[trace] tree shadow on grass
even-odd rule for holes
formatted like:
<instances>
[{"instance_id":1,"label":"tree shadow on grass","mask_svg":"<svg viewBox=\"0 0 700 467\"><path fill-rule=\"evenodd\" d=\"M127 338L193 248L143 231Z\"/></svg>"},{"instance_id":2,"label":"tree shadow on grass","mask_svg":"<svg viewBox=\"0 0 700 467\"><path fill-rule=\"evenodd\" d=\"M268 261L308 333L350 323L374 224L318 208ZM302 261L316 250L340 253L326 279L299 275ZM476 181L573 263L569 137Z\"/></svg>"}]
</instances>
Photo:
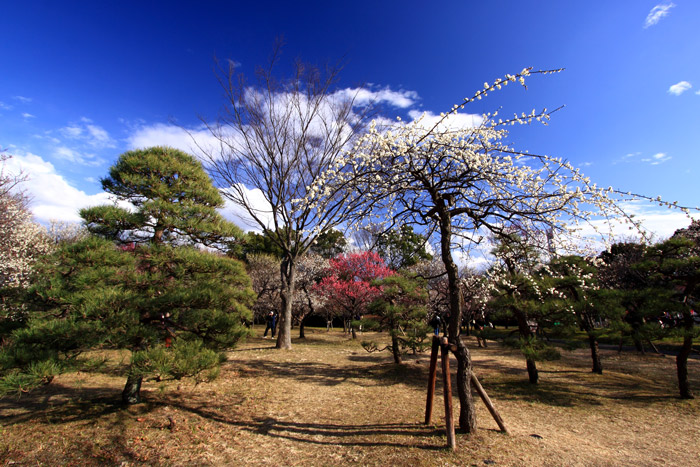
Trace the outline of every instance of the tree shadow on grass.
<instances>
[{"instance_id":1,"label":"tree shadow on grass","mask_svg":"<svg viewBox=\"0 0 700 467\"><path fill-rule=\"evenodd\" d=\"M319 446L377 447L415 448L439 451L444 449L444 445L434 439L444 436L444 431L432 426L415 423L355 424L304 423L277 419L273 417L255 417L250 419L242 420L234 416L226 416L211 410L206 404L172 403L168 405L212 421L236 427L243 430L266 436ZM405 442L393 441L391 437L409 437ZM431 444L421 444L417 439L429 439Z\"/></svg>"},{"instance_id":2,"label":"tree shadow on grass","mask_svg":"<svg viewBox=\"0 0 700 467\"><path fill-rule=\"evenodd\" d=\"M309 361L279 361L271 359L258 359L251 365L246 365L240 368L241 377L257 377L265 375L324 386L335 386L346 383L365 387L372 386L386 386L398 383L407 382L415 376L415 372L403 365L397 366L389 362L379 363L375 365L355 365L351 364L339 365Z\"/></svg>"},{"instance_id":3,"label":"tree shadow on grass","mask_svg":"<svg viewBox=\"0 0 700 467\"><path fill-rule=\"evenodd\" d=\"M214 422L261 435L317 446L377 447L414 448L440 451L444 448L442 438L444 431L432 426L415 423L371 423L367 424L339 423L312 423L283 420L270 417L250 417L242 407L242 398L229 396L226 401L213 405L205 392L192 394L174 393L161 394L156 391L144 391L144 403L130 406L119 403L119 393L114 390L90 388L73 388L57 384L52 389L45 388L17 397L0 399L0 424L7 427L28 423L37 423L63 431L65 426L79 422L64 434L70 440L74 455L99 463L100 459L107 464L121 460L139 461L138 454L124 442L128 427L140 423L141 417L150 417L156 420L164 419L162 409L167 409L171 413L189 414ZM100 425L113 432L109 437L109 441L98 446L81 437L73 439L75 431L85 424ZM164 425L151 421L149 428L162 429ZM57 460L46 458L46 462Z\"/></svg>"}]
</instances>

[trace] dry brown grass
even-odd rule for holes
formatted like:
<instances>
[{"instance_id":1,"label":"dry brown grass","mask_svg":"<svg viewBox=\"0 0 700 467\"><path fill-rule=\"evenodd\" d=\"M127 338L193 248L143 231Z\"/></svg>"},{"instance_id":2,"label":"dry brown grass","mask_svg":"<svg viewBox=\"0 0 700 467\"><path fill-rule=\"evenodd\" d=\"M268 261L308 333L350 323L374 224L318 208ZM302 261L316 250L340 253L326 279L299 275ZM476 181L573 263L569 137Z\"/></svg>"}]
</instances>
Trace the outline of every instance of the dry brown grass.
<instances>
[{"instance_id":1,"label":"dry brown grass","mask_svg":"<svg viewBox=\"0 0 700 467\"><path fill-rule=\"evenodd\" d=\"M537 386L528 385L523 360L516 352L496 345L472 351L477 373L513 434L503 436L479 400L478 405L479 432L474 435L459 435L456 453L445 450L441 390L439 381L432 427L423 425L427 377L428 355L411 356L403 366L394 366L388 353L369 354L340 333L308 332L306 341L294 341L294 351L275 351L272 341L253 337L230 354L218 381L193 387L188 382L148 383L144 388L146 403L126 408L116 405L124 380L110 372L66 374L38 393L0 400L0 460L6 465L299 465L463 465L700 466L700 402L677 399L673 358L603 351L605 375L591 374L586 351L565 352L561 361L540 363L541 381ZM700 393L700 361L690 360L691 386ZM111 364L118 365L124 358L112 354Z\"/></svg>"}]
</instances>

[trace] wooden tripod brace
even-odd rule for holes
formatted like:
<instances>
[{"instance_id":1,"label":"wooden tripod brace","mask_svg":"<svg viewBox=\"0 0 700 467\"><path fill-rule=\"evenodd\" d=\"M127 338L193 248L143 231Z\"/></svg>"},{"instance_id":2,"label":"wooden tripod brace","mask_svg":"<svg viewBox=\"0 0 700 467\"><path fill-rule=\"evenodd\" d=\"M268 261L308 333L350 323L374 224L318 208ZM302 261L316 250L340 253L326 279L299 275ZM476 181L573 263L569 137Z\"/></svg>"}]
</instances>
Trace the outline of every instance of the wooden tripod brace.
<instances>
[{"instance_id":1,"label":"wooden tripod brace","mask_svg":"<svg viewBox=\"0 0 700 467\"><path fill-rule=\"evenodd\" d=\"M438 336L434 336L432 342L427 398L426 405L425 424L428 425L431 423L437 371L437 366L438 348L440 348L443 382L445 411L446 431L448 445L453 451L456 447L454 420L452 401L451 378L449 366L449 351L452 350L445 336L441 340ZM509 433L502 419L488 396L476 377L472 371L470 378L472 384L483 401L502 432L508 434Z\"/></svg>"}]
</instances>

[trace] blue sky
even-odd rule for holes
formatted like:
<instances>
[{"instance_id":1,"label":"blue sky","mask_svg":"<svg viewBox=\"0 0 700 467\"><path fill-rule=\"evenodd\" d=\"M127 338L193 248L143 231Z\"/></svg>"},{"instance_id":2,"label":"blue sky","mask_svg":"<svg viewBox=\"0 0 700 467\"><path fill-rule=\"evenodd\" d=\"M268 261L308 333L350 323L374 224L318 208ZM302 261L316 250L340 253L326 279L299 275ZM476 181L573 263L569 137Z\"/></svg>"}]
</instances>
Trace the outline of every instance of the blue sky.
<instances>
[{"instance_id":1,"label":"blue sky","mask_svg":"<svg viewBox=\"0 0 700 467\"><path fill-rule=\"evenodd\" d=\"M424 112L440 113L500 76L531 66L542 69L565 67L564 73L530 79L527 91L511 86L464 110L472 113L526 111L565 105L548 127L532 126L513 129L511 139L519 148L566 158L599 183L693 206L700 204L697 180L700 168L700 2L692 0L647 0L567 2L557 0L484 2L466 1L423 2L332 1L184 2L38 2L30 0L3 4L3 44L0 48L0 146L15 156L8 167L14 171L21 167L32 177L26 186L34 198L33 209L39 222L53 218L77 221L77 209L106 201L98 181L122 152L142 145L187 144L176 124L196 131L201 117L214 118L222 104L222 93L213 74L214 57L239 63L239 70L251 76L256 66L265 64L277 38L284 37L282 76L296 57L315 64L343 62L338 88L362 86L386 98L386 117ZM645 210L650 226L662 236L687 223L681 216Z\"/></svg>"}]
</instances>

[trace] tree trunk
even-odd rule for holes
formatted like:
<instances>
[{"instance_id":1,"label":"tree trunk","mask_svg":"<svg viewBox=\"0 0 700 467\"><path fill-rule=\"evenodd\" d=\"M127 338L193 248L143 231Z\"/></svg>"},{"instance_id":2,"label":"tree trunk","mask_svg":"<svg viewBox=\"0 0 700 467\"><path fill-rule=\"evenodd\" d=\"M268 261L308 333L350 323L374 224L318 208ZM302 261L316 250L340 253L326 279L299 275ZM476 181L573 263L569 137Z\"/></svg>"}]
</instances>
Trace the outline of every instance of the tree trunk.
<instances>
[{"instance_id":1,"label":"tree trunk","mask_svg":"<svg viewBox=\"0 0 700 467\"><path fill-rule=\"evenodd\" d=\"M305 324L304 322L305 316L300 320L299 329L299 338L301 339L305 339Z\"/></svg>"},{"instance_id":2,"label":"tree trunk","mask_svg":"<svg viewBox=\"0 0 700 467\"><path fill-rule=\"evenodd\" d=\"M451 217L447 208L442 201L436 204L440 216L441 250L441 257L447 273L448 283L450 318L448 325L448 342L457 346L456 358L458 362L457 375L458 392L460 400L460 429L467 433L477 432L476 413L471 392L471 384L470 380L471 362L470 355L466 347L459 337L462 314L462 294L460 293L458 269L453 259L451 249L452 238L451 227Z\"/></svg>"},{"instance_id":3,"label":"tree trunk","mask_svg":"<svg viewBox=\"0 0 700 467\"><path fill-rule=\"evenodd\" d=\"M529 381L532 384L537 384L539 376L535 360L527 357L526 362Z\"/></svg>"},{"instance_id":4,"label":"tree trunk","mask_svg":"<svg viewBox=\"0 0 700 467\"><path fill-rule=\"evenodd\" d=\"M392 330L391 334L392 340L392 351L395 364L400 364L401 362L401 355L398 337L396 336L395 331L396 330Z\"/></svg>"},{"instance_id":5,"label":"tree trunk","mask_svg":"<svg viewBox=\"0 0 700 467\"><path fill-rule=\"evenodd\" d=\"M688 378L687 359L691 352L693 339L692 335L693 331L693 319L688 309L683 314L683 323L684 337L682 346L676 358L677 373L680 395L681 398L686 399L693 399L694 397L690 388Z\"/></svg>"},{"instance_id":6,"label":"tree trunk","mask_svg":"<svg viewBox=\"0 0 700 467\"><path fill-rule=\"evenodd\" d=\"M278 330L278 335L276 343L276 348L281 349L292 349L291 336L292 310L293 299L295 290L295 278L296 266L293 260L289 258L284 258L280 267L282 287L281 288L281 308L277 324Z\"/></svg>"},{"instance_id":7,"label":"tree trunk","mask_svg":"<svg viewBox=\"0 0 700 467\"><path fill-rule=\"evenodd\" d=\"M598 342L594 335L590 331L588 334L589 343L591 351L591 355L593 364L592 371L599 374L603 373L602 365L599 351L599 347Z\"/></svg>"},{"instance_id":8,"label":"tree trunk","mask_svg":"<svg viewBox=\"0 0 700 467\"><path fill-rule=\"evenodd\" d=\"M469 351L461 338L457 338L457 350L455 353L458 365L457 370L457 386L460 402L460 412L459 421L460 429L468 433L475 432L477 424L476 421L476 411L472 396L471 384L472 364Z\"/></svg>"},{"instance_id":9,"label":"tree trunk","mask_svg":"<svg viewBox=\"0 0 700 467\"><path fill-rule=\"evenodd\" d=\"M136 376L129 374L126 384L122 393L122 399L123 403L128 404L137 404L141 402L140 393L143 377L141 376Z\"/></svg>"},{"instance_id":10,"label":"tree trunk","mask_svg":"<svg viewBox=\"0 0 700 467\"><path fill-rule=\"evenodd\" d=\"M528 340L534 337L527 320L527 315L515 307L512 308L512 309L518 321L519 331L520 334L523 339ZM530 384L537 384L539 376L535 360L531 358L526 358L526 365Z\"/></svg>"}]
</instances>

